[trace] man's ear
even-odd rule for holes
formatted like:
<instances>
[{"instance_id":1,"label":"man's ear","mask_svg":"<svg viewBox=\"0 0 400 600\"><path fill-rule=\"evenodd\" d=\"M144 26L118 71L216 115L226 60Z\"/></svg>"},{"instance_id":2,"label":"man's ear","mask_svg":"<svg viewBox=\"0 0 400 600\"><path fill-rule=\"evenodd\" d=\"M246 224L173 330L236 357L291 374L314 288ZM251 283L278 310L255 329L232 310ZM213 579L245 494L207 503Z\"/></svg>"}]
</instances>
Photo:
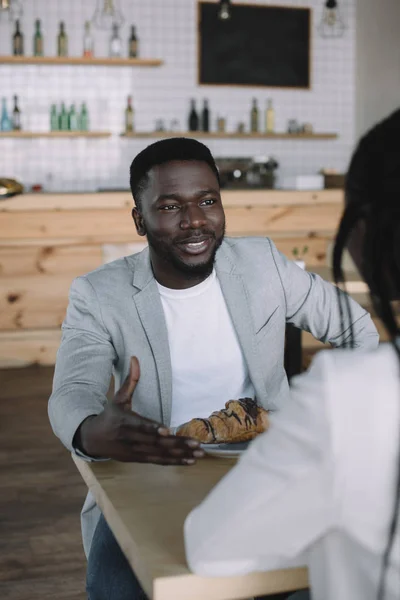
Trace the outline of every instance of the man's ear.
<instances>
[{"instance_id":1,"label":"man's ear","mask_svg":"<svg viewBox=\"0 0 400 600\"><path fill-rule=\"evenodd\" d=\"M142 216L138 209L135 206L132 210L132 217L135 223L136 228L138 235L143 236L147 235L146 234L146 229L144 221Z\"/></svg>"}]
</instances>

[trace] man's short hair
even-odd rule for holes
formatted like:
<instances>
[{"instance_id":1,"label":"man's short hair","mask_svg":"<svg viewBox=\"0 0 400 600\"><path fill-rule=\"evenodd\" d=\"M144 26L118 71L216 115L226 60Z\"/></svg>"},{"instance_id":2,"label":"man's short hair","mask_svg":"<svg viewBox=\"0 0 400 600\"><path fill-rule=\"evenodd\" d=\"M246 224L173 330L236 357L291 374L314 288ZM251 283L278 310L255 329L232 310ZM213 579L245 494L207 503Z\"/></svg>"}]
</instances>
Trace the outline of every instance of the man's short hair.
<instances>
[{"instance_id":1,"label":"man's short hair","mask_svg":"<svg viewBox=\"0 0 400 600\"><path fill-rule=\"evenodd\" d=\"M211 169L220 183L219 175L217 167L213 157L208 147L194 139L181 137L163 139L148 146L136 156L132 162L130 169L130 185L133 197L136 205L139 210L141 209L141 195L147 184L148 180L148 172L155 166L163 164L172 161L198 161L205 162Z\"/></svg>"}]
</instances>

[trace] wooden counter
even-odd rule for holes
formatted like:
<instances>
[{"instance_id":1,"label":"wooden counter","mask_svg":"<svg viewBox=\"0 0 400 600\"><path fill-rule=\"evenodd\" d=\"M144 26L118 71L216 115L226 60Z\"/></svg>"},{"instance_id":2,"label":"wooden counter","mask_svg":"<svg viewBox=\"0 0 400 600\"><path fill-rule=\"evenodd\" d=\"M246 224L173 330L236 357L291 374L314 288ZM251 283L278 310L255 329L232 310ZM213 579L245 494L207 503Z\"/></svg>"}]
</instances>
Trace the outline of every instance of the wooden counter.
<instances>
[{"instance_id":1,"label":"wooden counter","mask_svg":"<svg viewBox=\"0 0 400 600\"><path fill-rule=\"evenodd\" d=\"M130 213L133 204L130 193L126 192L81 194L27 194L0 201L0 367L24 365L34 363L53 364L60 337L60 327L66 311L69 287L73 278L96 268L105 262L141 249L145 240L137 235ZM306 261L309 267L326 265L328 248L334 235L342 210L344 193L340 190L308 191L247 190L227 190L222 193L227 222L227 234L233 236L271 236L282 252L291 258L293 249L308 246Z\"/></svg>"}]
</instances>

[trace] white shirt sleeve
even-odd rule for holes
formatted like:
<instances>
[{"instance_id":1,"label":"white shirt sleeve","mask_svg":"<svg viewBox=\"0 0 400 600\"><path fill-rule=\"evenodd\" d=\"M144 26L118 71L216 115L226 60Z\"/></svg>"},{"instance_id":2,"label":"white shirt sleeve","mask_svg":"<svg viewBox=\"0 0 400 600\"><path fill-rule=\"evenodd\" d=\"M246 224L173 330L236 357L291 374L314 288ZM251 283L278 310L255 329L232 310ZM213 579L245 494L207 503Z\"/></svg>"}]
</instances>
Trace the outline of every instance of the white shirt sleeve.
<instances>
[{"instance_id":1,"label":"white shirt sleeve","mask_svg":"<svg viewBox=\"0 0 400 600\"><path fill-rule=\"evenodd\" d=\"M184 532L187 558L190 569L197 574L204 576L226 576L306 564L303 552L335 523L334 470L324 374L324 351L315 360L310 372L293 380L292 397L283 410L272 418L271 428L254 442L235 468L214 488L208 496L186 519Z\"/></svg>"}]
</instances>

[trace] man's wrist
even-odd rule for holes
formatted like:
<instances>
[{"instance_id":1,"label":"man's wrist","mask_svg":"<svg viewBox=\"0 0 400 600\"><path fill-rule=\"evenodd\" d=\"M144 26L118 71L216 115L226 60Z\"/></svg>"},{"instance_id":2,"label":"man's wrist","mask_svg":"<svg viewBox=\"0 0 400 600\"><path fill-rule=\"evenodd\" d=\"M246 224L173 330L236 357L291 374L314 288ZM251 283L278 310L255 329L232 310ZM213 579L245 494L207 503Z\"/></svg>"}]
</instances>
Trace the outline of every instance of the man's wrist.
<instances>
[{"instance_id":1,"label":"man's wrist","mask_svg":"<svg viewBox=\"0 0 400 600\"><path fill-rule=\"evenodd\" d=\"M72 444L74 448L86 455L96 457L92 450L91 439L91 433L93 429L92 422L98 415L93 414L87 417L79 426L75 433Z\"/></svg>"}]
</instances>

